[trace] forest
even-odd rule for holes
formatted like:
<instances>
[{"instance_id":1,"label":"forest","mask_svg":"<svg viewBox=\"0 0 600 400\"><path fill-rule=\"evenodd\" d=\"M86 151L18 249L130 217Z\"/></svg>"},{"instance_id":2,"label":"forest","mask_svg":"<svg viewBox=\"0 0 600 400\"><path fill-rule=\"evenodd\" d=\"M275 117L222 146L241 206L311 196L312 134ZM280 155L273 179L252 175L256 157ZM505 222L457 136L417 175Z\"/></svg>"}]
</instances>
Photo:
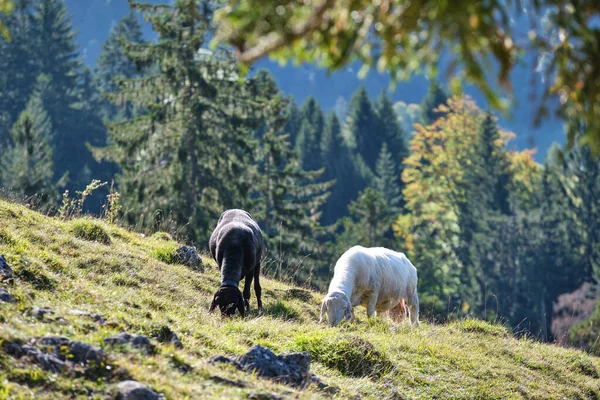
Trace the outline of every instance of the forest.
<instances>
[{"instance_id":1,"label":"forest","mask_svg":"<svg viewBox=\"0 0 600 400\"><path fill-rule=\"evenodd\" d=\"M187 0L168 7L131 2L131 14L116 23L104 44L96 66L92 70L82 62L65 0L16 0L8 13L0 14L4 35L0 37L0 182L2 195L65 218L84 211L148 234L164 230L203 249L222 210L244 208L258 221L269 243L264 266L270 276L325 290L337 258L352 245L382 246L406 253L418 270L423 319L442 321L470 316L505 323L517 334L580 346L599 354L600 307L594 306L600 265L600 161L584 140L551 148L542 165L534 160L535 149L515 151L510 144L519 132L507 132L499 126L494 111L482 108L466 95L457 94L433 78L419 107L393 102L387 91L372 99L363 87L355 92L344 113L323 110L313 97L300 104L280 91L268 70L256 70L245 76L233 50L225 44L209 46L215 31L214 8L207 3ZM158 39L149 41L142 33L142 20L150 24ZM580 297L594 299L586 310L576 308Z\"/></svg>"}]
</instances>

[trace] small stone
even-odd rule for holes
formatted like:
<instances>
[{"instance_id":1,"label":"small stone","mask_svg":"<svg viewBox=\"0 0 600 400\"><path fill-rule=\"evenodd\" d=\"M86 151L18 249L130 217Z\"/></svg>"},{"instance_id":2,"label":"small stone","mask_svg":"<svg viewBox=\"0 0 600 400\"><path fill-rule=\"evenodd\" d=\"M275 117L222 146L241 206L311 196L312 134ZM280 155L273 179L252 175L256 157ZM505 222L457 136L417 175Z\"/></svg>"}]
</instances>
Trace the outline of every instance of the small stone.
<instances>
[{"instance_id":1,"label":"small stone","mask_svg":"<svg viewBox=\"0 0 600 400\"><path fill-rule=\"evenodd\" d=\"M339 392L340 390L339 388L332 386L331 386L324 382L319 378L315 375L312 375L311 380L311 381L317 388L319 390L331 396L333 396Z\"/></svg>"},{"instance_id":2,"label":"small stone","mask_svg":"<svg viewBox=\"0 0 600 400\"><path fill-rule=\"evenodd\" d=\"M39 320L43 320L46 315L49 314L56 314L53 310L48 307L36 307L38 306L31 308L31 315L35 317L35 318Z\"/></svg>"},{"instance_id":3,"label":"small stone","mask_svg":"<svg viewBox=\"0 0 600 400\"><path fill-rule=\"evenodd\" d=\"M66 364L65 361L61 360L57 355L53 354L47 354L37 350L37 353L35 353L34 357L38 363L43 369L48 370L52 372L60 372L66 368Z\"/></svg>"},{"instance_id":4,"label":"small stone","mask_svg":"<svg viewBox=\"0 0 600 400\"><path fill-rule=\"evenodd\" d=\"M9 280L13 278L13 274L12 270L9 266L5 259L4 255L0 255L0 281L4 281Z\"/></svg>"},{"instance_id":5,"label":"small stone","mask_svg":"<svg viewBox=\"0 0 600 400\"><path fill-rule=\"evenodd\" d=\"M176 250L176 254L179 262L192 268L198 270L202 270L202 260L196 248L197 247L193 247L183 246Z\"/></svg>"},{"instance_id":6,"label":"small stone","mask_svg":"<svg viewBox=\"0 0 600 400\"><path fill-rule=\"evenodd\" d=\"M71 341L68 346L69 346L69 350L73 356L73 360L76 362L85 363L94 362L98 366L107 359L106 353L99 347L91 345L87 343L79 341Z\"/></svg>"},{"instance_id":7,"label":"small stone","mask_svg":"<svg viewBox=\"0 0 600 400\"><path fill-rule=\"evenodd\" d=\"M105 323L106 321L103 317L96 313L91 313L86 311L76 310L70 310L68 313L71 315L86 317L89 317L101 325Z\"/></svg>"},{"instance_id":8,"label":"small stone","mask_svg":"<svg viewBox=\"0 0 600 400\"><path fill-rule=\"evenodd\" d=\"M249 400L280 400L284 398L274 393L249 393L247 397L245 397Z\"/></svg>"},{"instance_id":9,"label":"small stone","mask_svg":"<svg viewBox=\"0 0 600 400\"><path fill-rule=\"evenodd\" d=\"M130 345L136 348L148 351L150 353L154 352L155 347L150 341L148 337L141 335L132 335L126 332L121 332L121 333L104 339L104 343L111 345Z\"/></svg>"},{"instance_id":10,"label":"small stone","mask_svg":"<svg viewBox=\"0 0 600 400\"><path fill-rule=\"evenodd\" d=\"M183 348L183 345L177 334L171 330L168 326L162 326L156 330L152 333L152 337L156 338L159 342L173 345L177 348Z\"/></svg>"},{"instance_id":11,"label":"small stone","mask_svg":"<svg viewBox=\"0 0 600 400\"><path fill-rule=\"evenodd\" d=\"M239 365L236 361L224 356L219 356L221 355L213 357L210 360L209 358L209 363L214 363L212 364L221 363L225 363L229 364L234 365L237 367L239 367Z\"/></svg>"},{"instance_id":12,"label":"small stone","mask_svg":"<svg viewBox=\"0 0 600 400\"><path fill-rule=\"evenodd\" d=\"M278 382L301 388L306 386L310 380L309 372L310 364L310 356L308 352L293 353L277 356L269 349L260 345L256 345L251 348L249 352L235 360L222 356L213 357L210 361L212 363L229 363L247 372L253 372L262 377L270 378Z\"/></svg>"},{"instance_id":13,"label":"small stone","mask_svg":"<svg viewBox=\"0 0 600 400\"><path fill-rule=\"evenodd\" d=\"M13 297L7 289L3 287L0 287L0 301L10 303L10 302L14 302L14 298Z\"/></svg>"},{"instance_id":14,"label":"small stone","mask_svg":"<svg viewBox=\"0 0 600 400\"><path fill-rule=\"evenodd\" d=\"M67 346L70 340L64 337L51 335L47 335L37 340L37 345L41 347L48 347L59 348L63 346Z\"/></svg>"},{"instance_id":15,"label":"small stone","mask_svg":"<svg viewBox=\"0 0 600 400\"><path fill-rule=\"evenodd\" d=\"M136 381L127 380L129 381L124 381L118 384L117 388L118 392L116 398L116 399L121 400L158 400L165 397L157 395L157 393L146 386Z\"/></svg>"}]
</instances>

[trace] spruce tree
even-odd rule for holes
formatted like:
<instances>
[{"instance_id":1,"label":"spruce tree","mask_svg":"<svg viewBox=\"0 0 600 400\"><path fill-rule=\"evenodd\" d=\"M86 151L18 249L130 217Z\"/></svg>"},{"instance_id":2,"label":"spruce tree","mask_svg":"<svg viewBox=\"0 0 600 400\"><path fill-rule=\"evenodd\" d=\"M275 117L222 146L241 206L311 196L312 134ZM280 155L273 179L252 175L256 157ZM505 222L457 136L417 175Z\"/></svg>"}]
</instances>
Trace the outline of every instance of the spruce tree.
<instances>
[{"instance_id":1,"label":"spruce tree","mask_svg":"<svg viewBox=\"0 0 600 400\"><path fill-rule=\"evenodd\" d=\"M480 182L478 182L479 190L485 198L488 207L492 210L508 216L511 213L509 199L509 192L508 187L511 178L509 169L509 165L501 136L494 117L488 111L479 131L478 148L479 166L482 170L478 173L481 174Z\"/></svg>"},{"instance_id":2,"label":"spruce tree","mask_svg":"<svg viewBox=\"0 0 600 400\"><path fill-rule=\"evenodd\" d=\"M256 184L257 165L253 164L257 144L250 133L255 132L268 105L255 103L253 85L246 81L239 82L238 68L228 50L218 49L213 53L201 49L206 42L212 16L211 7L200 7L200 0L178 0L173 7L156 6L140 3L132 3L133 8L142 12L158 35L157 43L125 43L124 52L139 67L157 66L156 72L144 78L122 79L118 82L120 91L109 96L114 101L122 100L145 107L149 113L108 125L112 145L95 153L100 158L107 157L117 163L122 171L117 178L125 209L129 209L131 221L145 219L144 225L149 226L162 223L169 218L185 229L181 231L192 239L206 240L220 213L227 208L249 208L254 202L250 194Z\"/></svg>"},{"instance_id":3,"label":"spruce tree","mask_svg":"<svg viewBox=\"0 0 600 400\"><path fill-rule=\"evenodd\" d=\"M39 74L45 77L43 98L45 108L53 127L54 134L50 141L54 153L55 179L59 179L68 173L69 177L68 188L80 187L89 183L88 179L101 169L94 161L85 143L95 144L104 142L106 135L95 107L84 107L88 94L89 82L75 42L75 36L64 0L39 0L35 5L32 19L34 26L36 57ZM91 120L95 120L94 125L90 130Z\"/></svg>"},{"instance_id":4,"label":"spruce tree","mask_svg":"<svg viewBox=\"0 0 600 400\"><path fill-rule=\"evenodd\" d=\"M400 124L397 113L391 100L385 93L381 93L375 104L375 108L379 121L381 131L388 151L391 152L392 159L398 168L400 167L404 158L408 156L408 149L405 134Z\"/></svg>"},{"instance_id":5,"label":"spruce tree","mask_svg":"<svg viewBox=\"0 0 600 400\"><path fill-rule=\"evenodd\" d=\"M370 172L374 171L376 162L382 145L385 141L385 137L380 125L378 117L372 105L365 88L361 86L353 95L349 105L348 118L346 129L349 143L357 160L357 166L362 170L363 175L367 176ZM366 172L364 166L368 169ZM362 160L362 163L358 160Z\"/></svg>"},{"instance_id":6,"label":"spruce tree","mask_svg":"<svg viewBox=\"0 0 600 400\"><path fill-rule=\"evenodd\" d=\"M445 114L439 111L434 111L441 105L447 103L448 98L447 94L437 81L433 80L430 84L427 92L421 104L421 122L426 125L432 124L434 122L439 118Z\"/></svg>"},{"instance_id":7,"label":"spruce tree","mask_svg":"<svg viewBox=\"0 0 600 400\"><path fill-rule=\"evenodd\" d=\"M10 133L12 127L27 104L37 77L36 48L34 40L33 27L31 16L31 6L30 1L22 0L14 3L14 8L10 14L2 18L6 29L10 31L10 40L1 34L0 37L0 146L9 145L12 141Z\"/></svg>"},{"instance_id":8,"label":"spruce tree","mask_svg":"<svg viewBox=\"0 0 600 400\"><path fill-rule=\"evenodd\" d=\"M289 135L289 139L290 143L295 144L297 140L298 135L302 122L302 115L294 98L291 98L288 103L288 109L287 113L288 115L287 120L283 129L284 132Z\"/></svg>"},{"instance_id":9,"label":"spruce tree","mask_svg":"<svg viewBox=\"0 0 600 400\"><path fill-rule=\"evenodd\" d=\"M343 140L340 123L336 113L332 111L327 116L323 132L321 143L321 155L325 169L323 180L335 180L331 194L323 208L322 219L322 223L326 225L332 224L344 216L348 214L348 205L351 199L355 198L360 190L364 188L366 184L356 168L350 150Z\"/></svg>"},{"instance_id":10,"label":"spruce tree","mask_svg":"<svg viewBox=\"0 0 600 400\"><path fill-rule=\"evenodd\" d=\"M366 247L383 246L390 246L389 241L386 234L391 231L391 223L392 221L387 204L382 193L370 187L359 193L358 197L350 203L348 207L351 218L344 220L344 232L336 238L339 248L345 248L358 244Z\"/></svg>"},{"instance_id":11,"label":"spruce tree","mask_svg":"<svg viewBox=\"0 0 600 400\"><path fill-rule=\"evenodd\" d=\"M123 43L125 42L141 44L145 42L143 36L141 27L136 16L131 11L127 16L123 17L111 30L109 36L102 46L94 72L94 83L101 94L117 91L117 85L114 81L117 77L128 79L134 78L142 75L143 71L138 71L135 65L123 52ZM112 104L105 100L102 103L104 119L110 120L131 118L136 111L132 109L131 103Z\"/></svg>"},{"instance_id":12,"label":"spruce tree","mask_svg":"<svg viewBox=\"0 0 600 400\"><path fill-rule=\"evenodd\" d=\"M376 177L373 183L373 187L381 193L389 209L396 212L400 209L402 199L400 181L400 175L396 168L392 155L388 150L386 142L384 143L379 156L376 167Z\"/></svg>"},{"instance_id":13,"label":"spruce tree","mask_svg":"<svg viewBox=\"0 0 600 400\"><path fill-rule=\"evenodd\" d=\"M321 169L323 165L321 158L320 146L323 129L324 119L323 113L321 108L314 97L311 97L306 100L301 109L302 122L298 134L296 142L296 150L301 160L303 169L308 171Z\"/></svg>"},{"instance_id":14,"label":"spruce tree","mask_svg":"<svg viewBox=\"0 0 600 400\"><path fill-rule=\"evenodd\" d=\"M14 145L9 147L0 160L0 175L3 185L27 197L37 195L44 201L51 201L56 199L56 190L53 180L52 150L48 144L47 138L51 135L51 126L47 115L38 96L34 94L12 129L11 134Z\"/></svg>"},{"instance_id":15,"label":"spruce tree","mask_svg":"<svg viewBox=\"0 0 600 400\"><path fill-rule=\"evenodd\" d=\"M332 182L319 182L324 169L316 171L306 171L302 170L297 153L292 149L288 134L282 131L289 111L270 74L264 70L253 80L260 88L258 99L265 101L272 99L265 115L266 125L264 133L261 137L260 150L261 167L259 191L260 210L258 214L269 244L269 252L275 257L277 268L274 273L291 277L296 281L304 283L312 279L314 269L319 263L324 255L323 246L319 240L326 231L320 227L321 207L327 199Z\"/></svg>"}]
</instances>

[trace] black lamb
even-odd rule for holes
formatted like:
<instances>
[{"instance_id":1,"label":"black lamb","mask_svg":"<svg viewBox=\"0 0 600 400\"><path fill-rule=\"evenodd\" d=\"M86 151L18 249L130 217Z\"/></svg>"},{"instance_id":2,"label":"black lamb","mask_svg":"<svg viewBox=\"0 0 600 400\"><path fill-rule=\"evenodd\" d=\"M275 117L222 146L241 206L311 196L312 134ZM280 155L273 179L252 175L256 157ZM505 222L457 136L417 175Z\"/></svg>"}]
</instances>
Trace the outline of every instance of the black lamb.
<instances>
[{"instance_id":1,"label":"black lamb","mask_svg":"<svg viewBox=\"0 0 600 400\"><path fill-rule=\"evenodd\" d=\"M260 228L248 212L238 209L231 209L223 212L217 223L216 227L210 237L209 246L211 254L216 261L221 271L221 285L215 294L209 310L212 313L218 304L222 315L233 316L237 308L243 318L249 306L250 289L253 279L258 308L262 310L261 289L259 277L261 257L263 250L263 238ZM240 281L245 276L243 298L238 286Z\"/></svg>"}]
</instances>

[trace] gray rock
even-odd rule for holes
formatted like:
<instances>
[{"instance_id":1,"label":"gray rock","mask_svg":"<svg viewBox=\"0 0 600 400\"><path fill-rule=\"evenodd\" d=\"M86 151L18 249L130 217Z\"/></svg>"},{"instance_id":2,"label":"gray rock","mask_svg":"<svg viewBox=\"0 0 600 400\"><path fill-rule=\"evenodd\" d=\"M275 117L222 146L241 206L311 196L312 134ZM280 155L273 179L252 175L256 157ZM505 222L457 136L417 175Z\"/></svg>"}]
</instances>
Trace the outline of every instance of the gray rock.
<instances>
[{"instance_id":1,"label":"gray rock","mask_svg":"<svg viewBox=\"0 0 600 400\"><path fill-rule=\"evenodd\" d=\"M161 396L146 386L136 381L128 380L122 382L118 384L117 389L117 393L116 400L156 400L163 399L165 396Z\"/></svg>"},{"instance_id":2,"label":"gray rock","mask_svg":"<svg viewBox=\"0 0 600 400\"><path fill-rule=\"evenodd\" d=\"M198 270L202 270L202 260L197 251L198 250L194 247L183 246L176 250L176 255L179 262L192 268Z\"/></svg>"},{"instance_id":3,"label":"gray rock","mask_svg":"<svg viewBox=\"0 0 600 400\"><path fill-rule=\"evenodd\" d=\"M339 388L329 385L323 381L315 375L312 375L311 380L312 384L316 385L317 390L321 391L328 395L333 396L339 392L340 390Z\"/></svg>"},{"instance_id":4,"label":"gray rock","mask_svg":"<svg viewBox=\"0 0 600 400\"><path fill-rule=\"evenodd\" d=\"M279 400L283 399L283 397L273 393L249 393L246 399L251 400Z\"/></svg>"},{"instance_id":5,"label":"gray rock","mask_svg":"<svg viewBox=\"0 0 600 400\"><path fill-rule=\"evenodd\" d=\"M3 302L8 302L6 303L14 302L14 298L13 297L7 289L3 287L0 287L0 301Z\"/></svg>"},{"instance_id":6,"label":"gray rock","mask_svg":"<svg viewBox=\"0 0 600 400\"><path fill-rule=\"evenodd\" d=\"M4 255L0 255L0 281L2 281L9 280L13 278L13 274L12 270L9 266L5 259Z\"/></svg>"},{"instance_id":7,"label":"gray rock","mask_svg":"<svg viewBox=\"0 0 600 400\"><path fill-rule=\"evenodd\" d=\"M71 315L86 317L93 319L93 320L101 325L105 323L106 321L103 317L96 313L91 313L86 311L76 310L70 310L68 313Z\"/></svg>"},{"instance_id":8,"label":"gray rock","mask_svg":"<svg viewBox=\"0 0 600 400\"><path fill-rule=\"evenodd\" d=\"M37 340L37 343L38 347L48 347L59 348L63 346L67 346L70 340L64 337L51 335L47 335Z\"/></svg>"},{"instance_id":9,"label":"gray rock","mask_svg":"<svg viewBox=\"0 0 600 400\"><path fill-rule=\"evenodd\" d=\"M70 351L73 356L73 361L87 364L91 362L94 362L96 366L100 366L104 362L106 362L107 356L105 352L101 348L97 346L93 346L87 343L79 341L71 341L68 346Z\"/></svg>"},{"instance_id":10,"label":"gray rock","mask_svg":"<svg viewBox=\"0 0 600 400\"><path fill-rule=\"evenodd\" d=\"M150 353L154 352L155 347L150 341L148 337L141 335L133 335L126 332L121 332L118 334L104 339L104 342L109 345L131 345L132 347L144 350Z\"/></svg>"},{"instance_id":11,"label":"gray rock","mask_svg":"<svg viewBox=\"0 0 600 400\"><path fill-rule=\"evenodd\" d=\"M57 373L66 369L67 367L64 356L60 352L60 346L63 344L68 343L68 339L56 336L47 336L38 340L37 343L20 345L16 344L11 348L10 354L18 358L26 357L37 363L45 370Z\"/></svg>"},{"instance_id":12,"label":"gray rock","mask_svg":"<svg viewBox=\"0 0 600 400\"><path fill-rule=\"evenodd\" d=\"M223 362L235 365L240 369L249 372L254 372L259 376L269 378L278 382L301 388L306 386L310 382L311 376L309 373L310 365L310 356L308 352L293 353L277 356L269 349L259 345L252 347L248 353L234 360L222 356L218 356L211 359L210 362L215 363Z\"/></svg>"},{"instance_id":13,"label":"gray rock","mask_svg":"<svg viewBox=\"0 0 600 400\"><path fill-rule=\"evenodd\" d=\"M53 310L48 307L36 307L38 306L34 307L30 310L30 314L34 317L39 320L43 320L47 314L56 314Z\"/></svg>"},{"instance_id":14,"label":"gray rock","mask_svg":"<svg viewBox=\"0 0 600 400\"><path fill-rule=\"evenodd\" d=\"M156 338L159 342L173 345L177 348L183 348L183 345L177 334L171 330L168 326L162 326L156 330L152 333L152 337Z\"/></svg>"}]
</instances>

